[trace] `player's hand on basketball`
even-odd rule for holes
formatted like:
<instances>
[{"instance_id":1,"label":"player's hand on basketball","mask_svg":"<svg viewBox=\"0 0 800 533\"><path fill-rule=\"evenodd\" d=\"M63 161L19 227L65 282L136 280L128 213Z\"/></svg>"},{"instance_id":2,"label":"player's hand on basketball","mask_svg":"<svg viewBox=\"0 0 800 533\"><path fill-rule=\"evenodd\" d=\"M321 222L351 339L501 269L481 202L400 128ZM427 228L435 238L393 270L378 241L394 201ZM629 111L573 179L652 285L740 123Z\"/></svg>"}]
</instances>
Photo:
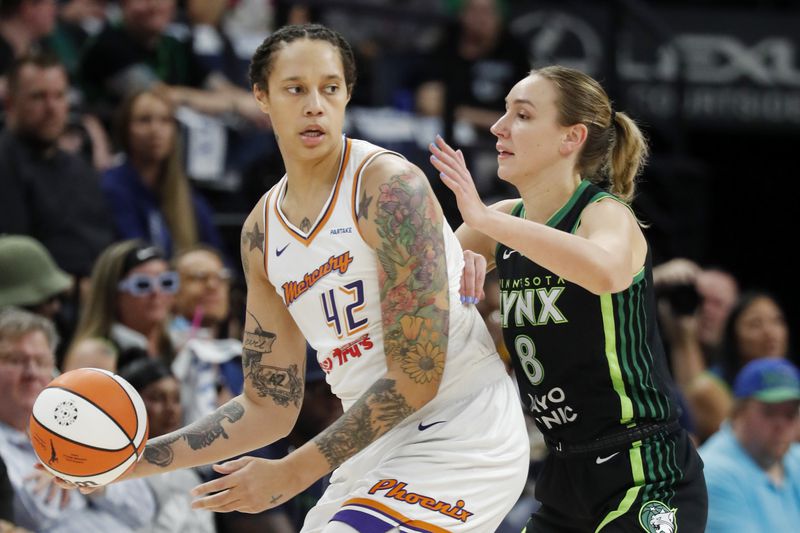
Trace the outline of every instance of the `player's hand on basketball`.
<instances>
[{"instance_id":1,"label":"player's hand on basketball","mask_svg":"<svg viewBox=\"0 0 800 533\"><path fill-rule=\"evenodd\" d=\"M446 143L438 134L435 142L428 145L431 153L431 163L440 173L440 178L445 185L452 190L455 195L458 207L464 221L469 227L476 227L480 222L484 212L488 209L482 201L475 186L474 181L467 167L463 154L460 150L455 150Z\"/></svg>"},{"instance_id":2,"label":"player's hand on basketball","mask_svg":"<svg viewBox=\"0 0 800 533\"><path fill-rule=\"evenodd\" d=\"M303 489L298 486L298 479L291 470L285 467L285 460L270 460L254 457L243 457L225 463L214 465L214 470L224 476L195 487L191 493L195 498L191 506L196 509L205 509L215 512L227 512L236 511L248 513L257 513L280 505L293 497Z\"/></svg>"},{"instance_id":3,"label":"player's hand on basketball","mask_svg":"<svg viewBox=\"0 0 800 533\"><path fill-rule=\"evenodd\" d=\"M24 478L24 481L32 485L31 491L36 495L43 496L45 502L48 504L54 501L58 501L61 509L65 508L69 504L71 491L66 487L61 486L57 480L60 478L55 478L48 472L42 468L36 468L32 473Z\"/></svg>"},{"instance_id":4,"label":"player's hand on basketball","mask_svg":"<svg viewBox=\"0 0 800 533\"><path fill-rule=\"evenodd\" d=\"M104 488L103 486L91 487L79 487L75 484L62 478L55 476L51 473L40 463L36 463L33 467L37 470L36 479L46 479L54 486L65 491L68 491L78 489L83 495L96 494L100 494ZM32 474L29 478L34 478Z\"/></svg>"},{"instance_id":5,"label":"player's hand on basketball","mask_svg":"<svg viewBox=\"0 0 800 533\"><path fill-rule=\"evenodd\" d=\"M476 304L486 297L483 290L487 266L486 259L480 254L475 253L470 250L463 250L464 263L464 267L462 272L460 294L462 303L467 304Z\"/></svg>"}]
</instances>

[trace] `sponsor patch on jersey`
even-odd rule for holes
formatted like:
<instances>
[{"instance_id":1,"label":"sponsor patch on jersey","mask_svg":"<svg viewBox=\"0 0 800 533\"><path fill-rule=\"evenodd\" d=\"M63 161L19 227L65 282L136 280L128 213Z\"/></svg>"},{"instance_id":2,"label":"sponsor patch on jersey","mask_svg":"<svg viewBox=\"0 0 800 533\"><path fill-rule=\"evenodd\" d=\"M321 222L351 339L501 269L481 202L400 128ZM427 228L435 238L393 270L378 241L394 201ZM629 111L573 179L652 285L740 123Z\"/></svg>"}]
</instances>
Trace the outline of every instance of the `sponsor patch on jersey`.
<instances>
[{"instance_id":1,"label":"sponsor patch on jersey","mask_svg":"<svg viewBox=\"0 0 800 533\"><path fill-rule=\"evenodd\" d=\"M460 499L454 504L439 500L435 498L406 490L407 483L393 479L382 479L372 486L368 493L372 495L381 492L383 497L400 501L413 505L417 505L463 522L467 522L468 518L474 514L464 509L465 501Z\"/></svg>"},{"instance_id":2,"label":"sponsor patch on jersey","mask_svg":"<svg viewBox=\"0 0 800 533\"><path fill-rule=\"evenodd\" d=\"M349 227L334 228L330 230L330 235L350 234L353 233L353 227L351 226Z\"/></svg>"},{"instance_id":3,"label":"sponsor patch on jersey","mask_svg":"<svg viewBox=\"0 0 800 533\"><path fill-rule=\"evenodd\" d=\"M353 260L348 250L339 256L332 256L324 263L319 267L311 272L304 275L300 281L290 281L283 284L282 288L284 292L284 300L287 307L308 290L321 279L332 272L337 271L341 274L345 274Z\"/></svg>"},{"instance_id":4,"label":"sponsor patch on jersey","mask_svg":"<svg viewBox=\"0 0 800 533\"><path fill-rule=\"evenodd\" d=\"M320 364L321 368L327 373L330 373L334 367L338 367L344 365L352 358L357 358L362 356L362 350L367 351L373 348L374 344L367 333L364 335L344 345L333 350L330 356L325 358Z\"/></svg>"}]
</instances>

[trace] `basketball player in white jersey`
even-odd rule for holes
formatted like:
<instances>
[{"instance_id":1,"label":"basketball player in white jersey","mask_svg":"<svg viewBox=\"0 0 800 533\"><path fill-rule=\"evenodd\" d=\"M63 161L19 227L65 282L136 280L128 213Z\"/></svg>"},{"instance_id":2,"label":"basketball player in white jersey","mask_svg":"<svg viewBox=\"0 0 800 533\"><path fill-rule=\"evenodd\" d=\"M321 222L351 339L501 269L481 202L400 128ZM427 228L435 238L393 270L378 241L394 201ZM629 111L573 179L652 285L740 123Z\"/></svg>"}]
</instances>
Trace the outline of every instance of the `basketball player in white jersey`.
<instances>
[{"instance_id":1,"label":"basketball player in white jersey","mask_svg":"<svg viewBox=\"0 0 800 533\"><path fill-rule=\"evenodd\" d=\"M342 401L346 413L314 439L277 462L248 457L214 466L223 476L196 488L194 506L211 510L256 512L280 505L335 469L328 490L306 518L302 532L493 532L519 496L527 476L529 447L518 397L477 310L458 301L463 255L422 171L397 154L342 135L345 110L356 77L352 50L339 34L319 25L284 27L267 38L254 55L249 73L258 104L270 117L288 173L258 203L246 221L242 234L242 258L248 286L244 347L245 391L209 416L185 428L150 441L131 478L214 462L263 446L286 435L295 422L303 398L306 339L314 347L332 390Z\"/></svg>"}]
</instances>

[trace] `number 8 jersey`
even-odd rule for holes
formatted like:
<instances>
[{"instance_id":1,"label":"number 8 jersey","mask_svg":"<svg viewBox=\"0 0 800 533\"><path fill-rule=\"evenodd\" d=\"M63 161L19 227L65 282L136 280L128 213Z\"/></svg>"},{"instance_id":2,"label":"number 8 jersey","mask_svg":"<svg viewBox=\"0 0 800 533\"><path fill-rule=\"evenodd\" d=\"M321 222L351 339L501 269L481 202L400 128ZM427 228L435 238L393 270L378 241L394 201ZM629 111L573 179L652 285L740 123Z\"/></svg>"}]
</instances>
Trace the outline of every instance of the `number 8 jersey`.
<instances>
[{"instance_id":1,"label":"number 8 jersey","mask_svg":"<svg viewBox=\"0 0 800 533\"><path fill-rule=\"evenodd\" d=\"M306 232L294 226L282 212L280 206L286 193L287 179L285 175L268 193L264 204L266 228L265 250L267 275L308 342L317 352L317 359L333 392L340 398L346 411L387 370L383 345L383 323L393 324L398 317L382 316L376 252L363 240L358 227L358 206L361 174L374 158L382 154L386 157L401 156L364 141L345 138L337 180L324 207L310 229ZM445 372L435 402L460 397L504 375L504 369L480 315L474 306L465 306L460 302L459 290L463 261L462 249L447 222L442 225L446 256L435 260L446 260L449 280L450 327ZM397 297L412 300L416 296L406 291Z\"/></svg>"}]
</instances>

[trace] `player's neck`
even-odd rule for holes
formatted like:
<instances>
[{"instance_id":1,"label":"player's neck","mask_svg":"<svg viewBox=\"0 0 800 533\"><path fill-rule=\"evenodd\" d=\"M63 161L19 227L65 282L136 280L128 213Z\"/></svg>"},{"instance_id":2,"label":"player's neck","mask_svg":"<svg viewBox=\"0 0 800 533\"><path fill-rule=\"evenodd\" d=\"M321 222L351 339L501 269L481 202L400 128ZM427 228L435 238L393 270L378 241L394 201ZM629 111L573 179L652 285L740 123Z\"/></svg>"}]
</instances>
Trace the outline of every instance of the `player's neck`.
<instances>
[{"instance_id":1,"label":"player's neck","mask_svg":"<svg viewBox=\"0 0 800 533\"><path fill-rule=\"evenodd\" d=\"M342 145L340 141L336 147L320 158L311 160L302 160L298 159L285 161L288 181L285 199L289 204L312 202L318 197L327 198L338 176L342 153Z\"/></svg>"},{"instance_id":2,"label":"player's neck","mask_svg":"<svg viewBox=\"0 0 800 533\"><path fill-rule=\"evenodd\" d=\"M535 222L546 223L559 209L565 205L580 184L581 179L579 174L549 173L543 173L518 188L524 203L526 218Z\"/></svg>"}]
</instances>

